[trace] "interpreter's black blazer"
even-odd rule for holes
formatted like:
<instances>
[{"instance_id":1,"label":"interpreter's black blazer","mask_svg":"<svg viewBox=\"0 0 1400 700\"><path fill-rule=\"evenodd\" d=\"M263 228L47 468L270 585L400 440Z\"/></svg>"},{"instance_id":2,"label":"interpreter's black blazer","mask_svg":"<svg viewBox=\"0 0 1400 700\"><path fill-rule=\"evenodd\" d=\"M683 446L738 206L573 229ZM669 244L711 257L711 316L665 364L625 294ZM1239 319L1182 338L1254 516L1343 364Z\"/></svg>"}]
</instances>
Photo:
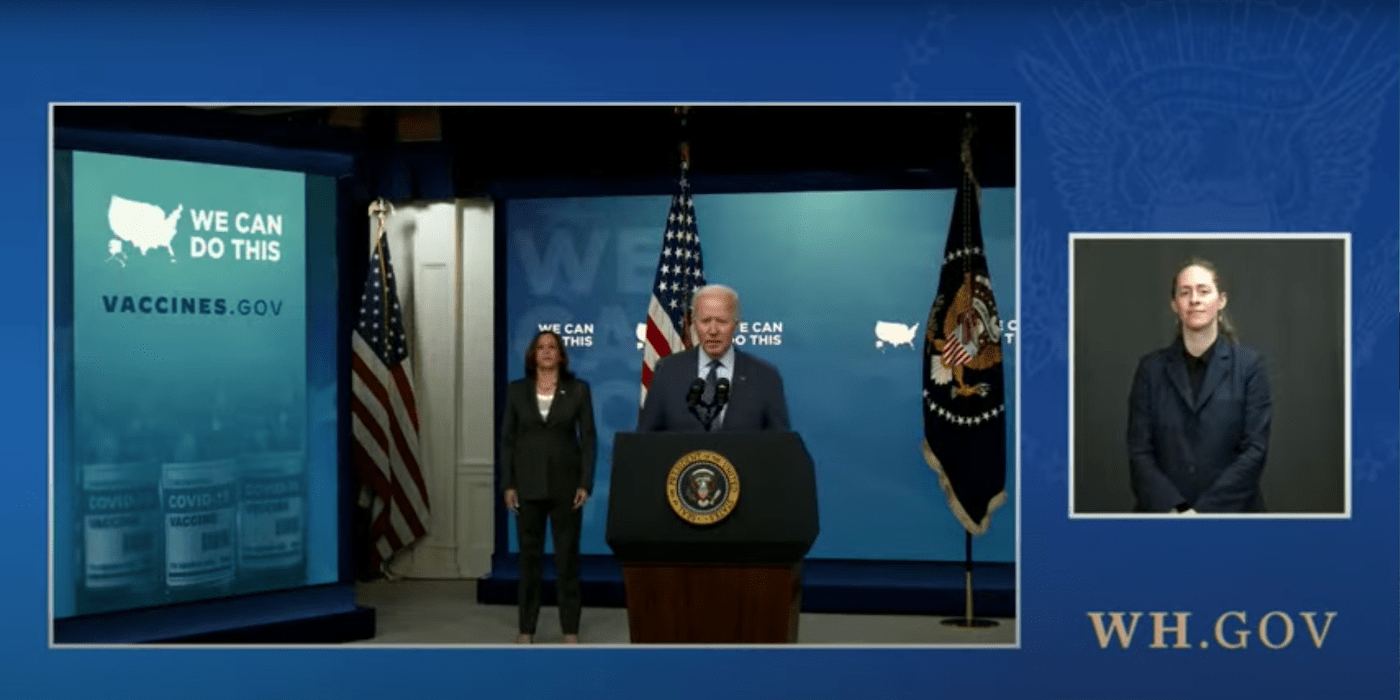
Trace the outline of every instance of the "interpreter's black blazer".
<instances>
[{"instance_id":1,"label":"interpreter's black blazer","mask_svg":"<svg viewBox=\"0 0 1400 700\"><path fill-rule=\"evenodd\" d=\"M528 377L510 383L507 388L501 431L500 452L503 490L515 489L520 500L572 499L578 488L592 494L597 442L591 391L587 382L576 378L560 381L548 415L542 418L539 411L534 380Z\"/></svg>"},{"instance_id":2,"label":"interpreter's black blazer","mask_svg":"<svg viewBox=\"0 0 1400 700\"><path fill-rule=\"evenodd\" d=\"M1181 340L1141 358L1131 390L1127 437L1132 484L1139 512L1167 513L1184 502L1200 513L1264 512L1264 505L1260 483L1267 457L1272 411L1269 384L1262 357L1257 351L1220 338L1208 363L1198 396L1192 396Z\"/></svg>"}]
</instances>

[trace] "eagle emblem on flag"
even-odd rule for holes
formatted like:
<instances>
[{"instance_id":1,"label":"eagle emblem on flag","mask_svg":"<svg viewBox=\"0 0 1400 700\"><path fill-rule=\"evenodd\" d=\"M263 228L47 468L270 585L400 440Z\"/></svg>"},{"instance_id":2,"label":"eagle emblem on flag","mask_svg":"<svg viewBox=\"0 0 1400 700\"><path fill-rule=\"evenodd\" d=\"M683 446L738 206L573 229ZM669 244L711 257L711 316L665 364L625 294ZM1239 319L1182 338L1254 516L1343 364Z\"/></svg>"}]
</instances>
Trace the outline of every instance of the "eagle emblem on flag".
<instances>
[{"instance_id":1,"label":"eagle emblem on flag","mask_svg":"<svg viewBox=\"0 0 1400 700\"><path fill-rule=\"evenodd\" d=\"M950 385L950 398L988 395L991 386L984 382L969 384L965 381L965 371L986 371L1002 362L1001 327L989 279L982 275L966 273L950 304L946 295L939 296L932 307L926 328L927 340L938 355L938 360L930 364L930 379L939 386Z\"/></svg>"}]
</instances>

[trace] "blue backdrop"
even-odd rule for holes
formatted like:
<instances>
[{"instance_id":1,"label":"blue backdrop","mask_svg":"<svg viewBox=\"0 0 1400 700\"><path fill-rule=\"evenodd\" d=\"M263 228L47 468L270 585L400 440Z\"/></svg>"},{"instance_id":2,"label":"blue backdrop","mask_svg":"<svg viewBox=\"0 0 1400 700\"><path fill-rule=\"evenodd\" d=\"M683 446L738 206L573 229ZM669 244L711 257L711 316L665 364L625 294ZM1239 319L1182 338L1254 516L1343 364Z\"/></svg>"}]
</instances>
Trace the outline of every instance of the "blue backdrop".
<instances>
[{"instance_id":1,"label":"blue backdrop","mask_svg":"<svg viewBox=\"0 0 1400 700\"><path fill-rule=\"evenodd\" d=\"M965 532L951 515L936 476L922 458L921 369L923 328L937 284L955 190L696 195L694 201L707 281L728 284L740 291L743 317L735 342L743 350L774 363L783 374L793 428L803 436L816 465L821 531L809 557L883 560L962 560ZM600 458L592 501L585 510L581 547L584 554L611 554L604 540L613 435L636 427L642 357L636 328L644 321L670 200L666 196L574 199L521 199L507 203L506 297L510 379L522 377L524 351L540 327L559 327L573 369L593 386ZM1015 350L1015 190L983 190L983 234L999 309L1011 331L1007 351ZM1008 429L1008 500L974 550L979 561L1015 561L1014 430ZM1006 362L1008 426L1015 426L1015 359ZM912 337L875 333L878 322L914 327ZM517 551L514 518L510 520L510 551Z\"/></svg>"},{"instance_id":2,"label":"blue backdrop","mask_svg":"<svg viewBox=\"0 0 1400 700\"><path fill-rule=\"evenodd\" d=\"M0 318L0 362L13 373L0 414L12 498L0 514L10 572L0 582L8 633L0 641L8 695L58 698L185 697L327 696L374 698L453 687L484 696L530 693L609 698L665 689L672 698L736 697L1169 698L1238 698L1395 697L1400 595L1400 382L1397 341L1400 258L1397 80L1400 76L1400 7L1333 0L1310 3L1236 2L871 2L576 5L556 2L461 6L424 2L341 5L287 0L228 9L169 4L19 3L6 9L9 32L0 52L10 71L0 129L11 230L0 291L10 310ZM46 649L46 308L46 103L57 100L259 101L433 100L1019 101L1022 111L1022 478L1021 638L1018 650L583 650L67 651ZM1074 231L1352 231L1354 517L1344 521L1070 521L1067 517L1067 233ZM1128 649L1099 639L1086 612L1189 611L1188 649L1150 649L1151 616L1142 616ZM1253 633L1245 650L1223 649L1212 636L1217 616L1244 610ZM1287 648L1270 649L1258 638L1258 622L1271 611L1288 612L1296 627ZM1337 612L1322 644L1315 643L1299 612ZM677 668L723 668L721 682L676 684ZM1283 640L1283 624L1274 617L1271 640Z\"/></svg>"}]
</instances>

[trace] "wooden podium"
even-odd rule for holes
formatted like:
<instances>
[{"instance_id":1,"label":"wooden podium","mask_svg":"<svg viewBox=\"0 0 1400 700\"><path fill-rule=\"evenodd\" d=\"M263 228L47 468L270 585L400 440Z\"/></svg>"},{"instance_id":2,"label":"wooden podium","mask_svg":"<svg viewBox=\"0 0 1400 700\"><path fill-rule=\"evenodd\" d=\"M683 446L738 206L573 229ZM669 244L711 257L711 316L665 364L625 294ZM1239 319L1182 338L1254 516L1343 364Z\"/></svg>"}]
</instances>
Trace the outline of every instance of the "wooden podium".
<instances>
[{"instance_id":1,"label":"wooden podium","mask_svg":"<svg viewBox=\"0 0 1400 700\"><path fill-rule=\"evenodd\" d=\"M635 563L624 565L624 582L632 643L752 644L796 643L801 602L801 565L727 565Z\"/></svg>"},{"instance_id":2,"label":"wooden podium","mask_svg":"<svg viewBox=\"0 0 1400 700\"><path fill-rule=\"evenodd\" d=\"M813 462L796 433L720 433L621 433L615 440L606 540L622 564L632 643L671 644L776 644L797 642L801 597L801 562L819 534ZM707 481L709 502L696 498Z\"/></svg>"}]
</instances>

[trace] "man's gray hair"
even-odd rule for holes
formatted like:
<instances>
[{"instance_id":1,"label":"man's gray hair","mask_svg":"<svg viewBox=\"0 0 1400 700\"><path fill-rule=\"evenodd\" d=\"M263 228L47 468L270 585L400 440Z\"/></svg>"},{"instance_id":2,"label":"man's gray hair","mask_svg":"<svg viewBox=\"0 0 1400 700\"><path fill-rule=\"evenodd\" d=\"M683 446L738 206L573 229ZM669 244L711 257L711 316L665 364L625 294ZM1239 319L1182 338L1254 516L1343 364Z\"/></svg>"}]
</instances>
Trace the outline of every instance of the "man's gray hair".
<instances>
[{"instance_id":1,"label":"man's gray hair","mask_svg":"<svg viewBox=\"0 0 1400 700\"><path fill-rule=\"evenodd\" d=\"M720 284L709 284L699 288L693 293L691 310L694 315L703 296L725 296L731 301L734 309L733 320L737 322L740 318L740 305L739 294L733 288Z\"/></svg>"}]
</instances>

